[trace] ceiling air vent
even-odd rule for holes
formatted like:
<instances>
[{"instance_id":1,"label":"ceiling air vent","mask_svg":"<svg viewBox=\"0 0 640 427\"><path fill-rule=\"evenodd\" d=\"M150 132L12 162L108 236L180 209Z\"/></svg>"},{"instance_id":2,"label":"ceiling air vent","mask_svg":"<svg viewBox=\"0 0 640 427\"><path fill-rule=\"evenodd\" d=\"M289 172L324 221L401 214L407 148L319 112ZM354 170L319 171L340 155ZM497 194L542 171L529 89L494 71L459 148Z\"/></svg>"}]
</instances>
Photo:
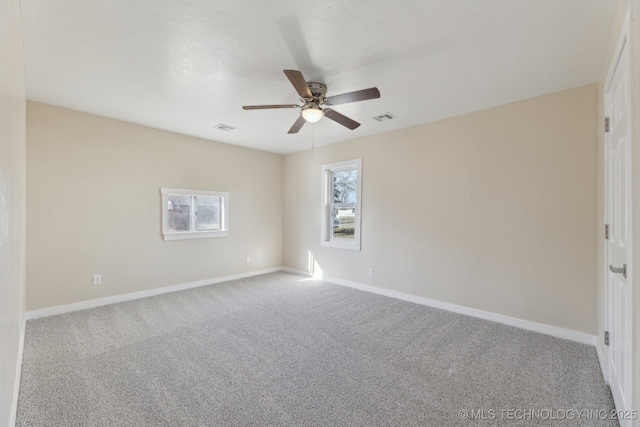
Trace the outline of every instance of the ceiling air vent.
<instances>
[{"instance_id":1,"label":"ceiling air vent","mask_svg":"<svg viewBox=\"0 0 640 427\"><path fill-rule=\"evenodd\" d=\"M378 116L374 116L373 119L380 122L385 121L391 120L396 118L397 117L390 113L386 113Z\"/></svg>"},{"instance_id":2,"label":"ceiling air vent","mask_svg":"<svg viewBox=\"0 0 640 427\"><path fill-rule=\"evenodd\" d=\"M229 125L223 124L222 123L215 126L214 129L223 130L221 131L229 132L237 129L238 128Z\"/></svg>"}]
</instances>

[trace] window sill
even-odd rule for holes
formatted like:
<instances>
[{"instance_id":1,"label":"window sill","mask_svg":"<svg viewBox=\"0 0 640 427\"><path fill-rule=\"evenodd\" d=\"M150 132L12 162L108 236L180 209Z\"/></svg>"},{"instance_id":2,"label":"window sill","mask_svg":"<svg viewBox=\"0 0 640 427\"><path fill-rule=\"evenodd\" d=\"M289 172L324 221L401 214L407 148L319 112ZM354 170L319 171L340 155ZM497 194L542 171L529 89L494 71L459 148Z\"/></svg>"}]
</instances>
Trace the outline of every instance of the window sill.
<instances>
[{"instance_id":1,"label":"window sill","mask_svg":"<svg viewBox=\"0 0 640 427\"><path fill-rule=\"evenodd\" d=\"M173 240L196 239L206 238L227 237L228 235L228 231L223 231L201 232L186 232L166 234L163 235L163 240Z\"/></svg>"}]
</instances>

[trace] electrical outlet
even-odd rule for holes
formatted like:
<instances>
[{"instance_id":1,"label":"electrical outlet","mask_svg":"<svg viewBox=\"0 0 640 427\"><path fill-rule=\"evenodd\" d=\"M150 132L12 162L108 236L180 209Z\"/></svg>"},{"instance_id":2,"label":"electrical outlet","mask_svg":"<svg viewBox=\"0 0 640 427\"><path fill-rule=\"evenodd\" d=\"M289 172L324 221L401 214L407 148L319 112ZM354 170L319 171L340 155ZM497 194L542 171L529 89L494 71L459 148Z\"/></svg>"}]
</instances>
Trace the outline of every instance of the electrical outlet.
<instances>
[{"instance_id":1,"label":"electrical outlet","mask_svg":"<svg viewBox=\"0 0 640 427\"><path fill-rule=\"evenodd\" d=\"M93 275L93 285L101 285L101 275L97 274L98 275Z\"/></svg>"},{"instance_id":2,"label":"electrical outlet","mask_svg":"<svg viewBox=\"0 0 640 427\"><path fill-rule=\"evenodd\" d=\"M369 268L368 271L368 275L369 277L373 277L374 275L374 270L373 268Z\"/></svg>"},{"instance_id":3,"label":"electrical outlet","mask_svg":"<svg viewBox=\"0 0 640 427\"><path fill-rule=\"evenodd\" d=\"M246 256L246 263L250 263L251 262L251 258L250 256Z\"/></svg>"}]
</instances>

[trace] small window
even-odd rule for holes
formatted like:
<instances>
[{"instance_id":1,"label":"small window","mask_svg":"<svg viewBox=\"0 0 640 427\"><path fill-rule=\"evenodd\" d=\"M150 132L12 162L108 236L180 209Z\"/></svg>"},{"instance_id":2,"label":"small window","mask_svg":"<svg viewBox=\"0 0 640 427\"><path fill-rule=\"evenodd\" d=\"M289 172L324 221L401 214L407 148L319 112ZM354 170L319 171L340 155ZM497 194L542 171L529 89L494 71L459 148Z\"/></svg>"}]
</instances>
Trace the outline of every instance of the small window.
<instances>
[{"instance_id":1,"label":"small window","mask_svg":"<svg viewBox=\"0 0 640 427\"><path fill-rule=\"evenodd\" d=\"M190 190L162 188L161 192L162 196L162 214L163 224L162 228L164 240L218 237L228 236L228 208L229 192Z\"/></svg>"},{"instance_id":2,"label":"small window","mask_svg":"<svg viewBox=\"0 0 640 427\"><path fill-rule=\"evenodd\" d=\"M323 192L322 209L322 245L356 250L360 250L361 187L362 179L362 159L353 160L322 165Z\"/></svg>"}]
</instances>

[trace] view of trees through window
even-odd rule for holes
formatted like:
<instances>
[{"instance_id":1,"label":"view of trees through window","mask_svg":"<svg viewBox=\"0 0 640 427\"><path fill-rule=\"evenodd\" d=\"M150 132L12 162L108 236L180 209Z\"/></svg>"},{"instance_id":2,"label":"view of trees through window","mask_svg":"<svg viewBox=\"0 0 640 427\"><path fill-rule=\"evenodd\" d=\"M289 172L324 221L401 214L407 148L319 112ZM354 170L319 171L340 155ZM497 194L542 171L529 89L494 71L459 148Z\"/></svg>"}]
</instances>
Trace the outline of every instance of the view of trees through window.
<instances>
[{"instance_id":1,"label":"view of trees through window","mask_svg":"<svg viewBox=\"0 0 640 427\"><path fill-rule=\"evenodd\" d=\"M169 218L168 226L170 231L179 232L219 230L221 223L220 218L221 198L213 196L196 196L169 194L167 198Z\"/></svg>"},{"instance_id":2,"label":"view of trees through window","mask_svg":"<svg viewBox=\"0 0 640 427\"><path fill-rule=\"evenodd\" d=\"M333 202L331 207L332 223L332 238L355 239L355 213L357 193L357 169L347 170L333 171L331 175L333 195Z\"/></svg>"}]
</instances>

